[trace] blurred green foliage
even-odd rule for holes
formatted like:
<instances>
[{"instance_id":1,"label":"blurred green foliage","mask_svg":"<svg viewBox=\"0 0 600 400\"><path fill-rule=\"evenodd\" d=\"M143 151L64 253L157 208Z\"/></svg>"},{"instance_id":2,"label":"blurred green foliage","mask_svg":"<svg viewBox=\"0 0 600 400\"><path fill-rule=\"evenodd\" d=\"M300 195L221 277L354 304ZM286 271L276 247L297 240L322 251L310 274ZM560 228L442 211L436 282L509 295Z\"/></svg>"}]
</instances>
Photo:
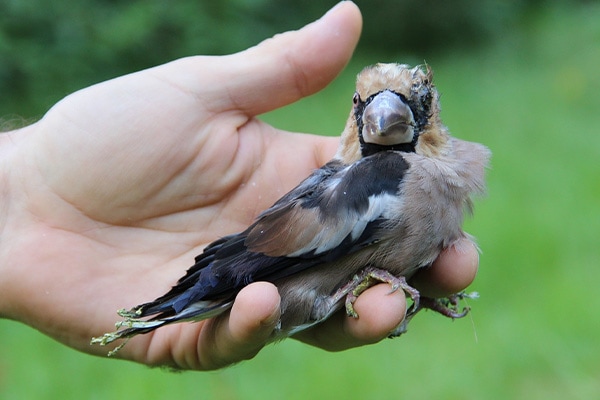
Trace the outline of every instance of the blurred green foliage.
<instances>
[{"instance_id":1,"label":"blurred green foliage","mask_svg":"<svg viewBox=\"0 0 600 400\"><path fill-rule=\"evenodd\" d=\"M175 374L130 363L91 357L72 351L33 330L10 321L0 320L0 399L39 398L51 399L110 398L150 399L163 398L266 399L346 398L489 399L594 399L600 394L599 298L596 293L600 277L600 182L598 178L600 154L600 73L600 5L595 2L560 3L528 2L529 7L509 5L522 10L489 31L490 37L474 47L454 43L451 52L440 38L437 45L420 50L417 44L409 51L393 44L384 50L367 48L365 41L344 73L323 92L262 117L280 128L335 135L341 131L350 105L355 75L363 66L383 59L415 63L426 59L435 71L436 84L442 95L442 117L455 136L484 143L494 152L488 177L489 195L476 204L475 217L467 222L467 230L476 236L482 250L480 272L471 289L480 292L481 299L469 302L473 309L470 318L452 322L428 312L416 317L405 337L345 352L331 354L289 340L265 348L255 359L218 372ZM23 33L20 37L30 57L6 52L6 25L2 25L1 55L11 54L29 68L26 86L33 92L45 93L45 100L18 102L14 92L1 92L13 100L3 103L2 112L41 112L60 97L86 82L99 80L197 51L195 44L168 55L145 54L157 46L148 31L121 28L117 20L133 18L139 24L176 18L175 6L165 7L161 19L132 11L136 7L159 7L157 2L104 1L90 9L70 2L69 7L50 2L42 7L54 7L56 12L90 15L86 28L79 18L74 27L57 29L49 38L76 29L89 33L57 53ZM220 12L230 16L249 8L267 8L268 1L240 2ZM186 22L192 15L202 27L185 25L204 33L207 22L194 12L205 3L196 3L180 16ZM231 43L214 47L214 52L225 53L247 46L230 37ZM377 21L365 20L365 39L381 28ZM297 20L273 21L287 25L279 30L299 27L306 21L299 15ZM271 36L277 30L260 25L254 38ZM114 53L129 61L117 68ZM41 77L53 69L55 77L44 83ZM103 39L84 39L101 30ZM365 1L361 8L366 16L372 11ZM132 51L146 61L129 60ZM56 59L63 60L62 68L47 66L56 64ZM68 70L78 83L70 83ZM11 6L26 8L25 1ZM251 33L239 33L249 41ZM48 54L33 57L46 48Z\"/></svg>"},{"instance_id":2,"label":"blurred green foliage","mask_svg":"<svg viewBox=\"0 0 600 400\"><path fill-rule=\"evenodd\" d=\"M79 0L75 2L31 0L0 0L0 116L11 114L38 116L66 94L99 81L166 62L179 57L197 54L224 54L242 50L278 32L295 29L318 17L338 1L282 0L191 0L171 2L160 0L135 1L127 0ZM470 47L500 37L533 6L548 0L456 0L451 2L435 0L356 0L363 12L366 27L360 45L360 51L393 54L400 52L418 54L421 58L438 51L450 52L458 48Z\"/></svg>"}]
</instances>

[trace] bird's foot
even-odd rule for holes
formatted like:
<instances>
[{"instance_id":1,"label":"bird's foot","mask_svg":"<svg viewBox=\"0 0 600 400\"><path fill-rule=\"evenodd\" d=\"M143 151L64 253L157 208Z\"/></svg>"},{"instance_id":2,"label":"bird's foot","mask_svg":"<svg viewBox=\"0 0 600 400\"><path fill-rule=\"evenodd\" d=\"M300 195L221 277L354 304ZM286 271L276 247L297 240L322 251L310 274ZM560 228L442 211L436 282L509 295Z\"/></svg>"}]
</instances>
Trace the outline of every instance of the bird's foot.
<instances>
[{"instance_id":1,"label":"bird's foot","mask_svg":"<svg viewBox=\"0 0 600 400\"><path fill-rule=\"evenodd\" d=\"M345 306L347 315L358 319L358 315L353 306L359 295L369 288L380 282L388 283L391 287L391 294L400 288L412 299L413 303L406 313L412 313L418 309L420 296L418 291L407 283L405 277L396 277L387 271L371 267L367 267L353 277L353 279L334 293L332 299L334 303L345 297Z\"/></svg>"},{"instance_id":2,"label":"bird's foot","mask_svg":"<svg viewBox=\"0 0 600 400\"><path fill-rule=\"evenodd\" d=\"M475 292L471 293L461 292L449 296L445 298L428 298L426 297L422 298L421 308L432 310L449 318L455 319L465 317L470 310L470 307L466 306L459 310L459 302L464 299L473 299L478 298L478 293Z\"/></svg>"},{"instance_id":3,"label":"bird's foot","mask_svg":"<svg viewBox=\"0 0 600 400\"><path fill-rule=\"evenodd\" d=\"M449 318L456 319L465 317L470 312L470 307L466 306L459 310L459 302L464 299L475 299L479 297L477 292L470 293L460 292L444 298L439 298L421 297L420 300L419 306L411 312L407 312L407 316L401 324L390 333L389 337L391 338L399 336L407 331L408 322L420 311L424 309L429 309Z\"/></svg>"}]
</instances>

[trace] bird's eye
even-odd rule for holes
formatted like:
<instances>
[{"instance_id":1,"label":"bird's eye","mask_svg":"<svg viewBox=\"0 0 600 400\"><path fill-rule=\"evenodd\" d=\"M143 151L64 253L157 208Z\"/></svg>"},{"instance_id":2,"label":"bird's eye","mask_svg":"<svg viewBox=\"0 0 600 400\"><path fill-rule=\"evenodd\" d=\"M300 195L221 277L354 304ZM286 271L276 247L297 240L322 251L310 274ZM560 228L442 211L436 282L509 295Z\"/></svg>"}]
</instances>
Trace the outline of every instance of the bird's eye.
<instances>
[{"instance_id":1,"label":"bird's eye","mask_svg":"<svg viewBox=\"0 0 600 400\"><path fill-rule=\"evenodd\" d=\"M360 100L360 96L356 91L353 97L353 101L352 99L354 105L356 106L359 102Z\"/></svg>"}]
</instances>

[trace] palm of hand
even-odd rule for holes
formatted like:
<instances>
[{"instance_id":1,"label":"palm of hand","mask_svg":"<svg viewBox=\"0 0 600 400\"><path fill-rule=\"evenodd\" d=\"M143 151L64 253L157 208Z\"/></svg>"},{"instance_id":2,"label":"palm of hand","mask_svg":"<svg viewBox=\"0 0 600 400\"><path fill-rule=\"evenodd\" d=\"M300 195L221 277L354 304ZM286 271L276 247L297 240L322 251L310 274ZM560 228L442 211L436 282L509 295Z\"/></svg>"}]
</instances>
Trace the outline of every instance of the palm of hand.
<instances>
[{"instance_id":1,"label":"palm of hand","mask_svg":"<svg viewBox=\"0 0 600 400\"><path fill-rule=\"evenodd\" d=\"M42 258L57 265L44 270L52 274L63 270L63 279L54 287L46 287L45 292L63 292L61 303L55 305L56 314L42 316L53 320L58 332L46 332L56 337L66 330L64 324L79 321L81 325L68 327L70 334L63 339L82 349L94 334L107 330L116 315L104 312L98 318L87 321L92 310L112 310L137 304L159 295L183 273L203 246L220 236L241 230L263 209L326 160L327 155L317 152L317 143L324 144L333 152L335 141L311 136L286 134L278 131L229 104L220 104L213 110L202 109L211 99L200 100L166 79L171 64L156 69L156 74L145 73L128 76L86 89L68 97L54 107L28 136L37 146L30 146L34 153L21 155L35 163L35 176L29 176L23 181L28 187L31 222L29 239L40 244L42 235L53 239L35 252L21 256ZM150 362L164 362L164 354L147 356ZM61 321L61 316L72 311L80 315ZM71 336L75 330L80 341L74 344ZM28 260L23 265L34 265L42 261ZM53 282L41 273L40 282ZM195 348L195 341L186 344Z\"/></svg>"}]
</instances>

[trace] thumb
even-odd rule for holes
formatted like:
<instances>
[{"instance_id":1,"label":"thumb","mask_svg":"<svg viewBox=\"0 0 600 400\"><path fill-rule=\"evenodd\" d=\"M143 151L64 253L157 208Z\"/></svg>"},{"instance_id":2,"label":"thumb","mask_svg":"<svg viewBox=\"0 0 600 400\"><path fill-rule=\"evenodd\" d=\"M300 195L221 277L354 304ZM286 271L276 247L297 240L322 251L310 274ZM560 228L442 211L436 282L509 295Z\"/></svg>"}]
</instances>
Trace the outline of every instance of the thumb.
<instances>
[{"instance_id":1,"label":"thumb","mask_svg":"<svg viewBox=\"0 0 600 400\"><path fill-rule=\"evenodd\" d=\"M209 103L209 110L214 113L233 110L240 111L248 117L252 117L286 105L319 91L335 78L348 62L358 41L362 25L362 18L358 7L350 1L343 1L318 20L298 30L276 35L247 50L227 56L200 56L184 58L164 65L154 69L162 78L171 82L174 86L185 88L204 104Z\"/></svg>"},{"instance_id":2,"label":"thumb","mask_svg":"<svg viewBox=\"0 0 600 400\"><path fill-rule=\"evenodd\" d=\"M349 60L359 39L362 25L362 18L358 7L350 1L343 1L318 20L297 31L287 32L266 40L254 47L231 56L237 60L231 64L237 66L236 71L229 71L233 78L228 82L235 82L235 76L243 76L252 77L231 90L233 102L248 115L254 116L291 103L321 90L339 74Z\"/></svg>"}]
</instances>

